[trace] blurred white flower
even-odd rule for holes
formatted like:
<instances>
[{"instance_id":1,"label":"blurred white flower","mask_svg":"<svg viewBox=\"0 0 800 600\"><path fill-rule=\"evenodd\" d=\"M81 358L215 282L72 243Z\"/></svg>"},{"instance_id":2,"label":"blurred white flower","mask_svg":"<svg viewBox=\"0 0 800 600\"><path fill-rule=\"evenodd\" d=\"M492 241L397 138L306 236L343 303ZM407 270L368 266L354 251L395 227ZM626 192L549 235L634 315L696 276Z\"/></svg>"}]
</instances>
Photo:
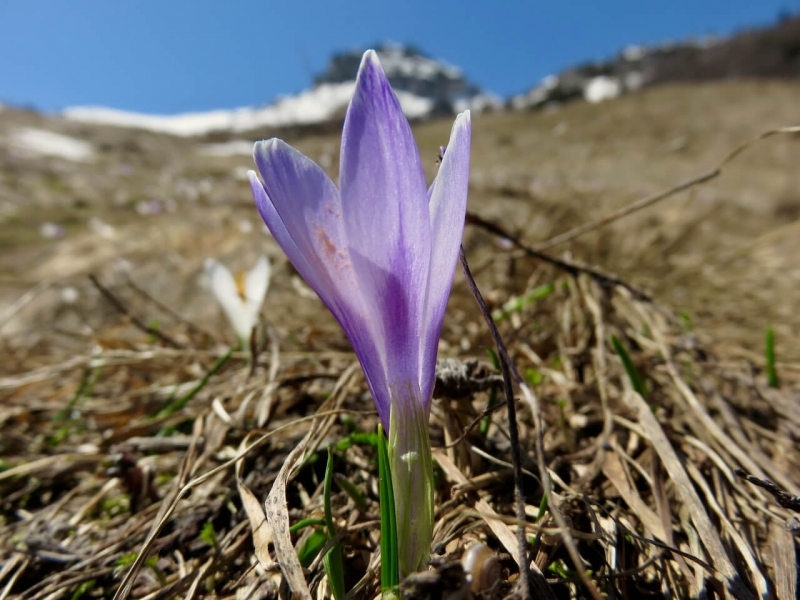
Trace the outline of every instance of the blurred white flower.
<instances>
[{"instance_id":1,"label":"blurred white flower","mask_svg":"<svg viewBox=\"0 0 800 600\"><path fill-rule=\"evenodd\" d=\"M40 225L39 230L40 235L45 238L50 239L59 238L64 236L65 231L64 227L59 224L51 222L45 222Z\"/></svg>"},{"instance_id":2,"label":"blurred white flower","mask_svg":"<svg viewBox=\"0 0 800 600\"><path fill-rule=\"evenodd\" d=\"M101 219L95 216L90 218L88 222L88 228L101 237L108 239L113 239L116 235L115 228Z\"/></svg>"},{"instance_id":3,"label":"blurred white flower","mask_svg":"<svg viewBox=\"0 0 800 600\"><path fill-rule=\"evenodd\" d=\"M133 271L133 264L128 260L124 258L119 258L115 263L113 268L115 273L121 275L130 275Z\"/></svg>"},{"instance_id":4,"label":"blurred white flower","mask_svg":"<svg viewBox=\"0 0 800 600\"><path fill-rule=\"evenodd\" d=\"M153 199L148 201L144 200L139 201L136 205L135 209L138 214L143 215L152 215L156 214L161 213L163 208L161 203L157 200Z\"/></svg>"},{"instance_id":5,"label":"blurred white flower","mask_svg":"<svg viewBox=\"0 0 800 600\"><path fill-rule=\"evenodd\" d=\"M205 261L204 268L212 292L225 313L244 347L248 346L252 330L258 322L260 309L263 303L268 288L271 271L270 263L266 257L261 257L250 271L240 273L236 279L224 265L213 259L209 258Z\"/></svg>"},{"instance_id":6,"label":"blurred white flower","mask_svg":"<svg viewBox=\"0 0 800 600\"><path fill-rule=\"evenodd\" d=\"M80 298L80 294L76 287L70 286L66 286L61 289L59 295L62 303L68 305L72 305L77 303Z\"/></svg>"}]
</instances>

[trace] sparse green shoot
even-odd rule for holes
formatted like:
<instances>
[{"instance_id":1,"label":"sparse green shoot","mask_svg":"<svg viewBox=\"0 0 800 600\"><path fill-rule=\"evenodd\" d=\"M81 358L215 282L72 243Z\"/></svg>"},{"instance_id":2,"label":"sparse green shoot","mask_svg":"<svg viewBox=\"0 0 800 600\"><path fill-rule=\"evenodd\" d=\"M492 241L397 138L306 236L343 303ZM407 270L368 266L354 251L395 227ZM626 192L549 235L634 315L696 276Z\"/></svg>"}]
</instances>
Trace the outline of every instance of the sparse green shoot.
<instances>
[{"instance_id":1,"label":"sparse green shoot","mask_svg":"<svg viewBox=\"0 0 800 600\"><path fill-rule=\"evenodd\" d=\"M554 283L550 283L538 287L520 296L513 297L503 304L501 308L492 312L492 317L495 322L499 322L511 314L522 310L539 300L546 298L555 291L556 287Z\"/></svg>"},{"instance_id":2,"label":"sparse green shoot","mask_svg":"<svg viewBox=\"0 0 800 600\"><path fill-rule=\"evenodd\" d=\"M617 337L612 335L611 340L612 345L616 353L620 358L634 390L646 400L648 392L645 384L639 373L635 367L631 358L627 350Z\"/></svg>"},{"instance_id":3,"label":"sparse green shoot","mask_svg":"<svg viewBox=\"0 0 800 600\"><path fill-rule=\"evenodd\" d=\"M776 364L774 331L772 326L768 325L766 330L765 343L765 352L767 376L769 388L780 388L780 382L777 373Z\"/></svg>"},{"instance_id":4,"label":"sparse green shoot","mask_svg":"<svg viewBox=\"0 0 800 600\"><path fill-rule=\"evenodd\" d=\"M381 555L381 588L384 595L392 594L399 584L399 562L393 488L389 463L387 443L382 426L378 426L379 487L380 493L381 533L380 537Z\"/></svg>"}]
</instances>

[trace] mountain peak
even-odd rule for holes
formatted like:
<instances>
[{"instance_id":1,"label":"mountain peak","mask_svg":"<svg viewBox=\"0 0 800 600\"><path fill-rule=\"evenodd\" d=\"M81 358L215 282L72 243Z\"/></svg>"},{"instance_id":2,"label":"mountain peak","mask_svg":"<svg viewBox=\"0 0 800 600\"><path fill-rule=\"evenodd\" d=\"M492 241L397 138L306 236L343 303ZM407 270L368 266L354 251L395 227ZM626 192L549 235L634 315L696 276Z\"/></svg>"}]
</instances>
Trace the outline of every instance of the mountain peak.
<instances>
[{"instance_id":1,"label":"mountain peak","mask_svg":"<svg viewBox=\"0 0 800 600\"><path fill-rule=\"evenodd\" d=\"M488 97L479 86L467 80L460 69L444 61L432 58L416 46L389 42L383 42L372 46L378 55L384 70L394 90L399 93L406 93L431 101L434 114L450 113L473 107L473 99L479 103ZM315 85L336 84L355 80L363 53L367 48L354 48L348 51L333 54L325 70L314 78ZM497 104L501 106L502 102L498 97Z\"/></svg>"},{"instance_id":2,"label":"mountain peak","mask_svg":"<svg viewBox=\"0 0 800 600\"><path fill-rule=\"evenodd\" d=\"M74 107L63 110L62 115L71 120L141 128L184 136L203 135L215 132L241 132L267 128L271 129L318 124L340 118L352 95L359 66L365 49L354 49L333 54L326 70L315 77L311 88L292 96L284 96L265 106L251 107L174 115L148 115L99 107ZM430 57L414 46L383 42L374 47L390 82L406 115L412 119L428 118L471 109L477 112L484 109L502 107L504 101L495 95L484 93L480 87L468 81L457 67Z\"/></svg>"}]
</instances>

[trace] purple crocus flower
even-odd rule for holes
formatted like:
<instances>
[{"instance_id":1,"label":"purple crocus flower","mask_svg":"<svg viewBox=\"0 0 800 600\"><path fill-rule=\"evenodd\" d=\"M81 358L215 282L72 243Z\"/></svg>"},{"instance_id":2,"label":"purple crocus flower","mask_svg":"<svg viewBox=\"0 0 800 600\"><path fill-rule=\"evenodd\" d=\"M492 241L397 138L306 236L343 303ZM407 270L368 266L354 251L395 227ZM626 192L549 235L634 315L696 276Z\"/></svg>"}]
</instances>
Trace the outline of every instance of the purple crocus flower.
<instances>
[{"instance_id":1,"label":"purple crocus flower","mask_svg":"<svg viewBox=\"0 0 800 600\"><path fill-rule=\"evenodd\" d=\"M439 337L463 231L467 199L471 128L469 111L455 119L448 147L433 185L427 190L419 154L409 124L373 50L365 52L358 74L354 95L347 110L341 148L339 189L317 164L281 140L275 138L255 143L254 156L261 178L251 171L250 180L257 207L271 232L304 280L313 288L344 329L358 357L385 429L389 432L389 449L395 500L401 576L419 568L428 560L433 524L433 478L428 423Z\"/></svg>"}]
</instances>

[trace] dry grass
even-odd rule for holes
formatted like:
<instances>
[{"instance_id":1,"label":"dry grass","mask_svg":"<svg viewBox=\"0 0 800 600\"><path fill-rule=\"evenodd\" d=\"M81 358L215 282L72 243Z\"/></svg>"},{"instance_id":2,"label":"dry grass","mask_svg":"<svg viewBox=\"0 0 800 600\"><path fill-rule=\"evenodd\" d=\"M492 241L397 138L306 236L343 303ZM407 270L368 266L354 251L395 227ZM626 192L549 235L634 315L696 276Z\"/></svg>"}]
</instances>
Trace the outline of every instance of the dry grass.
<instances>
[{"instance_id":1,"label":"dry grass","mask_svg":"<svg viewBox=\"0 0 800 600\"><path fill-rule=\"evenodd\" d=\"M105 179L105 186L133 196L193 176L213 181L204 198L180 201L176 212L136 219L90 195L96 164L65 177L71 190L85 177L89 206L118 226L118 239L108 243L78 226L62 242L17 241L3 259L9 305L33 287L3 330L4 358L0 372L0 598L271 598L280 595L288 577L318 598L328 588L321 562L290 571L291 558L313 529L282 536L283 525L322 515L323 450L335 446L335 475L361 490L361 500L336 487L332 505L345 549L348 584L357 599L378 595L377 467L374 451L353 433L373 432L378 418L344 336L318 301L296 286L291 271L278 261L256 364L237 352L226 359L226 336L198 276L202 259L211 254L244 268L262 251L277 259L280 251L258 231L236 234L240 218L255 219L245 188L229 172L248 160L199 157L189 141L113 131L88 132L110 143L106 167L134 141L162 153L157 168L145 153L128 156L142 180L127 175ZM798 354L785 343L800 324L791 293L797 289L797 139L787 136L762 142L739 157L713 182L551 250L617 275L655 300L637 299L629 290L528 257L479 226L468 226L464 244L479 286L495 311L512 297L551 283L553 292L503 316L498 326L515 364L535 393L518 397L526 522L534 571L542 573L555 597L676 597L795 598L797 594L797 518L791 506L736 474L737 469L799 495ZM792 124L796 84L741 84L657 89L600 107L573 105L556 113L491 115L476 120L471 209L531 246L714 167L728 151L767 128ZM433 571L405 582L406 598L435 598L464 584L458 560L466 546L481 540L500 556L501 581L482 596L498 598L514 593L519 576L509 426L505 410L484 411L503 391L484 351L493 342L459 273L443 331L441 356L482 363L462 380L471 390L456 392L441 370L430 430L439 469ZM60 194L42 184L48 164L5 157L5 196L16 203L23 188L44 202ZM780 389L768 388L764 372L763 331L769 321L777 330ZM324 134L297 141L311 156L336 155L337 136ZM437 121L416 129L424 153L445 139L449 124ZM644 382L644 396L636 393L610 337L619 338ZM21 210L0 228L9 238L20 223L35 223L35 210ZM58 302L58 291L69 283L82 293L78 306ZM538 519L544 489L539 464L545 464L551 489L548 510ZM85 277L89 272L119 300L123 315ZM133 263L130 272L114 268L119 257ZM274 528L263 524L267 502Z\"/></svg>"}]
</instances>

